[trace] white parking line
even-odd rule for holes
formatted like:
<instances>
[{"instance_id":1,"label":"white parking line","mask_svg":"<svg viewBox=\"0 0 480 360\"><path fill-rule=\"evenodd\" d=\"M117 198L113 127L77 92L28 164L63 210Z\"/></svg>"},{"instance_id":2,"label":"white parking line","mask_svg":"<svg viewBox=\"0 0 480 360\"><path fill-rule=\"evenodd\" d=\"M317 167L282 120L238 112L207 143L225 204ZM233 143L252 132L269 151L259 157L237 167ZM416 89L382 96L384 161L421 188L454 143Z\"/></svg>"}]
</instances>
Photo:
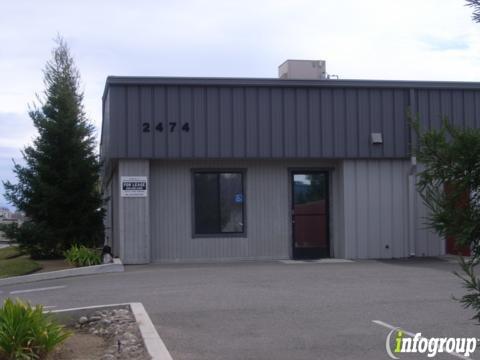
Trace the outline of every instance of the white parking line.
<instances>
[{"instance_id":1,"label":"white parking line","mask_svg":"<svg viewBox=\"0 0 480 360\"><path fill-rule=\"evenodd\" d=\"M411 337L415 337L415 334L411 332L407 331L402 328L395 326L379 320L372 320L372 322L378 325L382 326L391 330L402 330L404 334L405 334ZM446 352L449 354L455 357L466 360L472 360L472 358L471 357L467 357L455 352ZM423 338L425 337L420 337Z\"/></svg>"},{"instance_id":2,"label":"white parking line","mask_svg":"<svg viewBox=\"0 0 480 360\"><path fill-rule=\"evenodd\" d=\"M37 292L50 290L54 290L64 288L67 286L63 285L61 286L56 286L40 288L27 289L23 290L19 290L11 291L10 294L16 294L33 292Z\"/></svg>"}]
</instances>

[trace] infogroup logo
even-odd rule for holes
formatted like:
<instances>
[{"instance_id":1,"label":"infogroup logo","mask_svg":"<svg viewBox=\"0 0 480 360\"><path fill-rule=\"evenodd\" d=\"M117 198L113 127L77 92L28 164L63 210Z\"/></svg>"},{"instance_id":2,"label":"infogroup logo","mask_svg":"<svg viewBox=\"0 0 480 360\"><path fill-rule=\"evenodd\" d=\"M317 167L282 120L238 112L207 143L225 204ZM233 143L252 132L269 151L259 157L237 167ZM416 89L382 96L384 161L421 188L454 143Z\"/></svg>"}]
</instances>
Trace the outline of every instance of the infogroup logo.
<instances>
[{"instance_id":1,"label":"infogroup logo","mask_svg":"<svg viewBox=\"0 0 480 360\"><path fill-rule=\"evenodd\" d=\"M393 359L401 359L397 356L402 353L414 353L425 354L430 358L434 358L437 354L442 353L457 354L459 357L468 359L476 350L478 339L476 338L442 338L434 337L430 338L422 337L422 333L410 334L415 336L406 336L405 332L399 328L395 328L388 333L385 344L388 355ZM393 350L391 345L393 335L394 339Z\"/></svg>"}]
</instances>

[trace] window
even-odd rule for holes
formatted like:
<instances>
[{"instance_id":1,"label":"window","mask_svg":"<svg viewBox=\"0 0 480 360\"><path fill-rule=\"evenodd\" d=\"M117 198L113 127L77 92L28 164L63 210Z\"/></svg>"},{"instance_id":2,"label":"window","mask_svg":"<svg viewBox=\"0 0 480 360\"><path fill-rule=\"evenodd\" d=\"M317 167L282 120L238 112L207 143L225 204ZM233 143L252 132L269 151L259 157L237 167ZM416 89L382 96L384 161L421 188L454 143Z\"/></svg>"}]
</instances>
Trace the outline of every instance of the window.
<instances>
[{"instance_id":1,"label":"window","mask_svg":"<svg viewBox=\"0 0 480 360\"><path fill-rule=\"evenodd\" d=\"M244 233L244 203L243 180L243 173L239 172L202 172L194 172L194 198L195 234L199 235L218 234L239 234Z\"/></svg>"}]
</instances>

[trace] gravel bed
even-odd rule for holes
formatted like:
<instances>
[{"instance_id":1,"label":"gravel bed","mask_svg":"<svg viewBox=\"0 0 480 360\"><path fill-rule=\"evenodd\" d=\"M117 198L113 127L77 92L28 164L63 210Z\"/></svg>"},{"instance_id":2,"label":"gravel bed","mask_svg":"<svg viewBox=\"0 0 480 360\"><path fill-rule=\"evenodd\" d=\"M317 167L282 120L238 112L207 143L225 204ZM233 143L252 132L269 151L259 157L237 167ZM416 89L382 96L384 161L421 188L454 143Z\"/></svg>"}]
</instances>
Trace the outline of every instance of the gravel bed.
<instances>
[{"instance_id":1,"label":"gravel bed","mask_svg":"<svg viewBox=\"0 0 480 360\"><path fill-rule=\"evenodd\" d=\"M116 359L127 360L144 360L151 359L144 345L143 340L134 317L130 310L126 309L115 309L111 310L102 310L96 311L88 316L83 316L78 319L74 326L77 329L85 331L91 334L103 337L108 345L108 346L101 360L112 360Z\"/></svg>"}]
</instances>

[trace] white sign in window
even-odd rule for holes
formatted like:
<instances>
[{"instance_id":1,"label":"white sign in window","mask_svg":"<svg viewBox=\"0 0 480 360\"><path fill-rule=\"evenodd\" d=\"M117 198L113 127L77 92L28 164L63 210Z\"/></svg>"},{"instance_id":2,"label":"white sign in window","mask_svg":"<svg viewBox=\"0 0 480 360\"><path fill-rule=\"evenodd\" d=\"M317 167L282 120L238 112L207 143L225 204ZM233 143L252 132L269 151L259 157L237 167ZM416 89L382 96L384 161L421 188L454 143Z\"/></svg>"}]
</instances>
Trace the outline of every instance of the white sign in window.
<instances>
[{"instance_id":1,"label":"white sign in window","mask_svg":"<svg viewBox=\"0 0 480 360\"><path fill-rule=\"evenodd\" d=\"M121 188L121 197L146 197L147 195L148 185L147 176L122 176L121 179L120 190Z\"/></svg>"}]
</instances>

